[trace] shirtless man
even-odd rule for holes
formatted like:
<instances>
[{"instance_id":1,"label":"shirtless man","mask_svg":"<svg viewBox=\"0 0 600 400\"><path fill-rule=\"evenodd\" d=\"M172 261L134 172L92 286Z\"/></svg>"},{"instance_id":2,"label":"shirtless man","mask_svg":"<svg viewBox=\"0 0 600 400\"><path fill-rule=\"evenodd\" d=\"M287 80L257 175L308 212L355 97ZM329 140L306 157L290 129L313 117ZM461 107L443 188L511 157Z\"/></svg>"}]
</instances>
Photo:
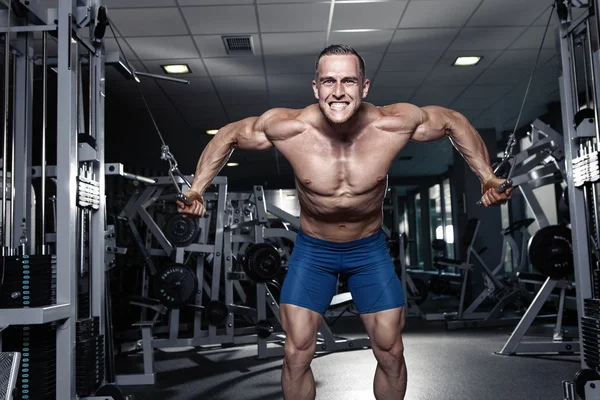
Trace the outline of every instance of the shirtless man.
<instances>
[{"instance_id":1,"label":"shirtless man","mask_svg":"<svg viewBox=\"0 0 600 400\"><path fill-rule=\"evenodd\" d=\"M510 192L498 193L493 189L504 181L494 176L486 148L479 134L460 113L444 108L434 106L422 107L401 103L380 108L362 101L367 95L370 83L365 74L364 60L351 48L343 45L334 45L325 49L318 57L313 91L318 103L301 110L271 109L259 117L248 118L222 127L202 152L191 189L185 194L194 201L191 205L178 204L181 214L197 217L205 214L202 195L236 148L247 150L266 150L273 146L284 155L293 167L301 210L300 226L280 298L281 323L286 335L281 384L285 400L314 399L316 395L314 378L310 366L316 347L316 333L334 293L338 272L346 272L349 277L348 285L370 340L377 364L374 380L374 394L377 399L403 399L406 391L407 373L403 355L402 332L405 320L404 296L382 233L382 208L387 186L387 173L394 158L409 141L429 142L448 137L482 182L482 201L485 207L505 202Z\"/></svg>"}]
</instances>

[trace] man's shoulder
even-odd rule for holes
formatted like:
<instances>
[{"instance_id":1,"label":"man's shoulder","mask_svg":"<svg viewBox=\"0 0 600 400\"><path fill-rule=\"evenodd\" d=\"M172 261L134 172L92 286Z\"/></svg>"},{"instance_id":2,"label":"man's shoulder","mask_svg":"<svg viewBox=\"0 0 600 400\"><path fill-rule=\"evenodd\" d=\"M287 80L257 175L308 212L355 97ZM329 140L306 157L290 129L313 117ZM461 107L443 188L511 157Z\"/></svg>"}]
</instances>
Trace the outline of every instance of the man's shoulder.
<instances>
[{"instance_id":1,"label":"man's shoulder","mask_svg":"<svg viewBox=\"0 0 600 400\"><path fill-rule=\"evenodd\" d=\"M380 112L382 116L388 116L392 117L397 116L407 116L419 112L420 108L412 103L396 103L380 107L377 107Z\"/></svg>"},{"instance_id":2,"label":"man's shoulder","mask_svg":"<svg viewBox=\"0 0 600 400\"><path fill-rule=\"evenodd\" d=\"M264 123L265 131L277 138L286 138L302 132L306 130L310 124L310 115L311 111L310 106L303 109L279 108L273 108L264 113L262 117Z\"/></svg>"},{"instance_id":3,"label":"man's shoulder","mask_svg":"<svg viewBox=\"0 0 600 400\"><path fill-rule=\"evenodd\" d=\"M380 129L387 131L403 131L414 128L414 125L420 120L419 116L421 112L419 107L410 103L396 103L380 107L371 106L375 109L371 110L372 120L375 125Z\"/></svg>"}]
</instances>

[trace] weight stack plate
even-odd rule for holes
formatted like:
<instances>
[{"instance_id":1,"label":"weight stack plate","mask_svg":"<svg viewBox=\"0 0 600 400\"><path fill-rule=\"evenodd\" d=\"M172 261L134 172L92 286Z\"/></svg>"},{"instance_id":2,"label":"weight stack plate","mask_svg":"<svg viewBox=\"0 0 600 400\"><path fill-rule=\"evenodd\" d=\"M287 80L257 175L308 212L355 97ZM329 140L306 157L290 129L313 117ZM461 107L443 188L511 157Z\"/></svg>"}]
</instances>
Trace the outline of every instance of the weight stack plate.
<instances>
[{"instance_id":1,"label":"weight stack plate","mask_svg":"<svg viewBox=\"0 0 600 400\"><path fill-rule=\"evenodd\" d=\"M56 304L56 257L49 255L38 255L32 256L26 255L24 256L18 256L4 257L4 280L0 297L0 308L20 308L41 307Z\"/></svg>"},{"instance_id":2,"label":"weight stack plate","mask_svg":"<svg viewBox=\"0 0 600 400\"><path fill-rule=\"evenodd\" d=\"M79 397L85 397L89 396L97 390L104 377L104 336L99 334L99 319L95 317L78 320L76 324L76 390Z\"/></svg>"},{"instance_id":3,"label":"weight stack plate","mask_svg":"<svg viewBox=\"0 0 600 400\"><path fill-rule=\"evenodd\" d=\"M52 399L56 397L56 324L45 324L44 325L22 326L10 326L3 331L3 338L2 345L4 350L22 352L22 357L19 372L16 394L16 399Z\"/></svg>"},{"instance_id":4,"label":"weight stack plate","mask_svg":"<svg viewBox=\"0 0 600 400\"><path fill-rule=\"evenodd\" d=\"M596 369L600 364L600 319L584 316L581 320L581 327L582 349L586 363ZM588 308L592 308L591 312L597 305L587 302L585 302L586 314L588 313Z\"/></svg>"},{"instance_id":5,"label":"weight stack plate","mask_svg":"<svg viewBox=\"0 0 600 400\"><path fill-rule=\"evenodd\" d=\"M593 284L595 297L600 297L600 270L594 270L592 280L593 278Z\"/></svg>"},{"instance_id":6,"label":"weight stack plate","mask_svg":"<svg viewBox=\"0 0 600 400\"><path fill-rule=\"evenodd\" d=\"M596 299L584 299L584 314L585 316L590 318L599 319L600 321L600 300Z\"/></svg>"}]
</instances>

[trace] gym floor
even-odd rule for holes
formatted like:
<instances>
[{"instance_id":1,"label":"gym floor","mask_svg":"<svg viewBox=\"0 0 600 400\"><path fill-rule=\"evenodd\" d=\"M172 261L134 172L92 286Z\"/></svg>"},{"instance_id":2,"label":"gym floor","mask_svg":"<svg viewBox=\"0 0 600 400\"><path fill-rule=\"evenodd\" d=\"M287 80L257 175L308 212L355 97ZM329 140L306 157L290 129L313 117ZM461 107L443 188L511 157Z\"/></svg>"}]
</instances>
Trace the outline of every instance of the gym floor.
<instances>
[{"instance_id":1,"label":"gym floor","mask_svg":"<svg viewBox=\"0 0 600 400\"><path fill-rule=\"evenodd\" d=\"M500 356L493 353L501 349L511 333L511 329L503 328L451 331L446 330L443 323L409 319L404 333L405 355L408 371L408 387L405 400L529 400L562 398L562 380L572 380L580 365L578 356ZM156 386L122 387L127 394L135 394L136 400L256 400L281 399L280 381L281 358L262 360L256 358L256 345L224 349L164 351L158 350L155 354ZM373 400L372 381L377 363L370 349L316 355L312 364L317 386L317 400ZM363 336L362 324L357 317L340 320L333 328L334 333L352 337ZM141 371L141 355L129 357L132 367ZM117 360L117 365L123 366L122 361Z\"/></svg>"}]
</instances>

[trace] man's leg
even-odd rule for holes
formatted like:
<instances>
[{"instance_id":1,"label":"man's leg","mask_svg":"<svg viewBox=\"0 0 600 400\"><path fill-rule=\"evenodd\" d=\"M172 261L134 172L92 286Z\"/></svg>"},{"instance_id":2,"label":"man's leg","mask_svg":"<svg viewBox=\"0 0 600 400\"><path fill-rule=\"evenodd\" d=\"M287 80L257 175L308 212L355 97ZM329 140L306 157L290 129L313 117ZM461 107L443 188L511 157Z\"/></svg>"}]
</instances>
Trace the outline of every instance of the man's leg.
<instances>
[{"instance_id":1,"label":"man's leg","mask_svg":"<svg viewBox=\"0 0 600 400\"><path fill-rule=\"evenodd\" d=\"M355 246L352 251L348 251L344 255L343 263L345 270L349 275L348 284L356 306L370 338L371 345L378 363L374 383L374 392L377 400L403 400L406 391L407 375L403 352L402 332L405 322L404 293L388 251L384 236L382 232L362 241L360 246Z\"/></svg>"},{"instance_id":2,"label":"man's leg","mask_svg":"<svg viewBox=\"0 0 600 400\"><path fill-rule=\"evenodd\" d=\"M407 372L403 350L402 331L405 324L405 307L401 307L368 314L360 315L369 336L374 354L378 362L374 380L374 392L377 400L401 400L405 397L407 382Z\"/></svg>"},{"instance_id":3,"label":"man's leg","mask_svg":"<svg viewBox=\"0 0 600 400\"><path fill-rule=\"evenodd\" d=\"M286 335L284 350L285 354L283 364L281 383L285 400L315 400L316 393L314 377L310 365L316 349L317 332L323 317L318 313L309 309L289 304L281 304L280 312L282 327Z\"/></svg>"}]
</instances>

